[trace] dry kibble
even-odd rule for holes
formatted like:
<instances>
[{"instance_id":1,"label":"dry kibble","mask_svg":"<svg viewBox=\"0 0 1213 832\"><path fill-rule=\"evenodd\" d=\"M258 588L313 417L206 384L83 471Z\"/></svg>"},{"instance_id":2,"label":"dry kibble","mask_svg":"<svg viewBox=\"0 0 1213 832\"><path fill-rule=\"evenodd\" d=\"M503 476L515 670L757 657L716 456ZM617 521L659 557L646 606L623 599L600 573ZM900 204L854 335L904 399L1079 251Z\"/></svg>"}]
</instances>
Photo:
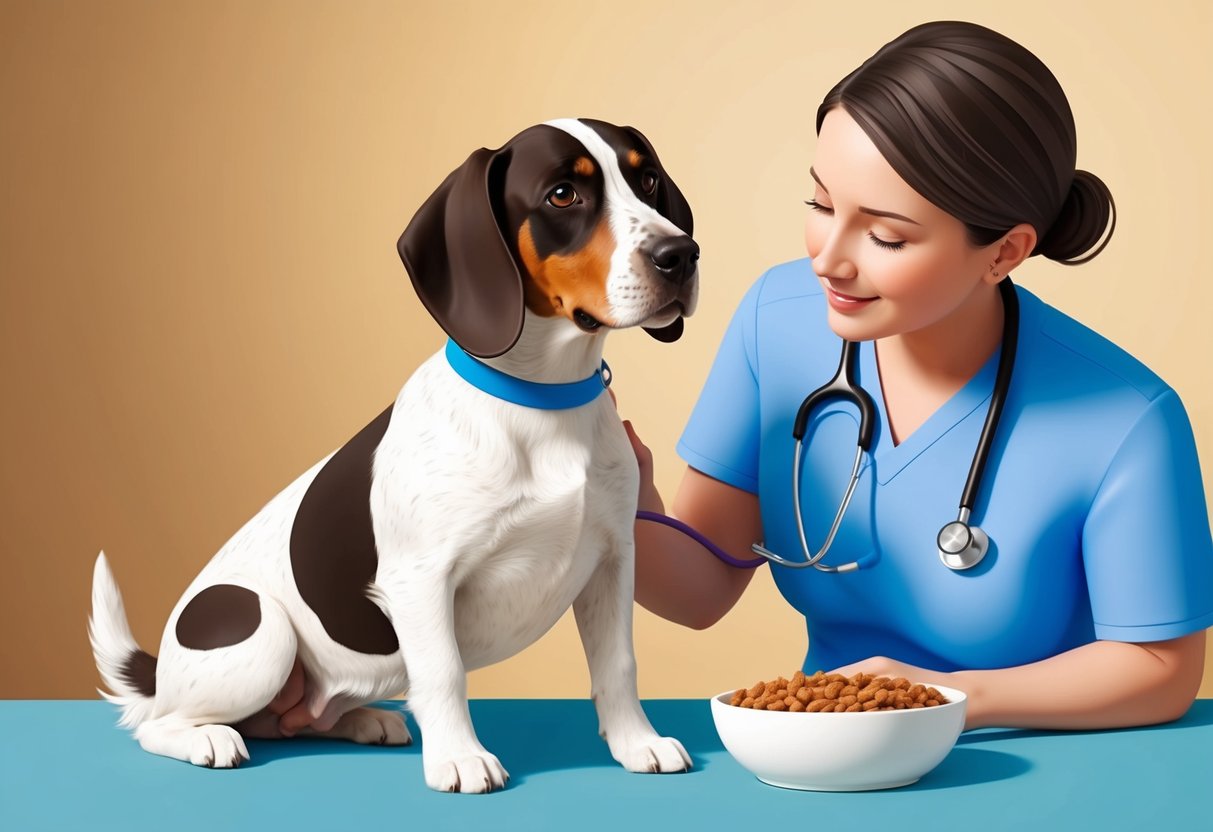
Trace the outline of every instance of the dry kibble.
<instances>
[{"instance_id":1,"label":"dry kibble","mask_svg":"<svg viewBox=\"0 0 1213 832\"><path fill-rule=\"evenodd\" d=\"M787 689L789 694L795 696L804 685L805 678L803 673L799 671L792 677L787 687Z\"/></svg>"},{"instance_id":2,"label":"dry kibble","mask_svg":"<svg viewBox=\"0 0 1213 832\"><path fill-rule=\"evenodd\" d=\"M914 709L938 706L949 702L936 688L899 677L894 678L861 673L846 677L836 673L828 674L818 671L809 676L798 670L789 680L781 676L770 682L758 682L750 688L738 688L731 696L731 705L759 710L818 713L836 713Z\"/></svg>"}]
</instances>

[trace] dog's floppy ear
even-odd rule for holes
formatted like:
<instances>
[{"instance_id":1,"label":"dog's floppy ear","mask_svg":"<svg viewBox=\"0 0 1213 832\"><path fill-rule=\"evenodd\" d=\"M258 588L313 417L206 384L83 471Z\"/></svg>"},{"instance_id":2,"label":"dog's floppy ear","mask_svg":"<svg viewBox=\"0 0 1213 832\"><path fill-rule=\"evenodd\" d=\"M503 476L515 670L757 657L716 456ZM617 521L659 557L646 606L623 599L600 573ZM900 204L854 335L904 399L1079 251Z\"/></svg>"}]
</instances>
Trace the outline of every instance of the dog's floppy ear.
<instances>
[{"instance_id":1,"label":"dog's floppy ear","mask_svg":"<svg viewBox=\"0 0 1213 832\"><path fill-rule=\"evenodd\" d=\"M628 126L623 128L636 138L646 150L649 157L656 162L661 171L661 175L656 198L656 207L659 212L689 236L693 236L693 216L689 204L673 180L660 162L652 145L642 133L635 128Z\"/></svg>"},{"instance_id":2,"label":"dog's floppy ear","mask_svg":"<svg viewBox=\"0 0 1213 832\"><path fill-rule=\"evenodd\" d=\"M645 148L650 158L656 161L662 172L656 197L656 207L659 212L690 237L693 233L693 217L689 204L677 186L661 164L651 144L641 132L633 127L628 126L623 128L636 138ZM684 330L683 318L679 317L665 327L657 328L644 328L647 333L655 339L664 343L671 343L680 339Z\"/></svg>"},{"instance_id":3,"label":"dog's floppy ear","mask_svg":"<svg viewBox=\"0 0 1213 832\"><path fill-rule=\"evenodd\" d=\"M496 209L511 151L480 148L450 174L415 214L398 241L398 251L422 304L448 335L466 351L481 358L500 356L514 345L522 330L524 310L522 280L515 261L501 231Z\"/></svg>"}]
</instances>

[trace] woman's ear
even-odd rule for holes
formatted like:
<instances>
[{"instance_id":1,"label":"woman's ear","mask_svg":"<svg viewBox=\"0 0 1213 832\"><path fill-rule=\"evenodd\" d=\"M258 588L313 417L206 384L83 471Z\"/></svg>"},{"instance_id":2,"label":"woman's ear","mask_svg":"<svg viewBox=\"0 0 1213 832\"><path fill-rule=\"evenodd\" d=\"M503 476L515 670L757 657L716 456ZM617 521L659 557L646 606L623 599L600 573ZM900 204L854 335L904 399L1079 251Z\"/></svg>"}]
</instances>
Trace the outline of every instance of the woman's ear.
<instances>
[{"instance_id":1,"label":"woman's ear","mask_svg":"<svg viewBox=\"0 0 1213 832\"><path fill-rule=\"evenodd\" d=\"M996 284L1028 258L1036 247L1038 234L1031 224L1022 223L1015 226L989 247L992 251L991 264L985 275L985 281Z\"/></svg>"}]
</instances>

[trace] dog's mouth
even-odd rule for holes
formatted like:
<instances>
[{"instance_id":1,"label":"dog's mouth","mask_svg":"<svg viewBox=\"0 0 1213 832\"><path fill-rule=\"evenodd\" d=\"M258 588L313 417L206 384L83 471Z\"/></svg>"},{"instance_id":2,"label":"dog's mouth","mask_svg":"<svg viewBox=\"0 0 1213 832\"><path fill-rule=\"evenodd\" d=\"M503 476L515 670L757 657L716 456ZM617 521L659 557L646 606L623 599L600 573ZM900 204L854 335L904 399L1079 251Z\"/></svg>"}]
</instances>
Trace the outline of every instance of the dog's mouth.
<instances>
[{"instance_id":1,"label":"dog's mouth","mask_svg":"<svg viewBox=\"0 0 1213 832\"><path fill-rule=\"evenodd\" d=\"M660 320L669 317L687 317L686 305L682 299L675 299L655 312L652 317Z\"/></svg>"},{"instance_id":2,"label":"dog's mouth","mask_svg":"<svg viewBox=\"0 0 1213 832\"><path fill-rule=\"evenodd\" d=\"M578 308L574 312L572 317L575 324L584 331L588 333L595 333L603 327L603 323L583 309Z\"/></svg>"},{"instance_id":3,"label":"dog's mouth","mask_svg":"<svg viewBox=\"0 0 1213 832\"><path fill-rule=\"evenodd\" d=\"M682 299L674 299L645 318L644 324L652 323L658 326L669 323L678 318L688 316L686 304ZM580 307L573 312L572 319L577 326L586 333L595 333L604 328L609 329L617 328L619 326L605 323Z\"/></svg>"}]
</instances>

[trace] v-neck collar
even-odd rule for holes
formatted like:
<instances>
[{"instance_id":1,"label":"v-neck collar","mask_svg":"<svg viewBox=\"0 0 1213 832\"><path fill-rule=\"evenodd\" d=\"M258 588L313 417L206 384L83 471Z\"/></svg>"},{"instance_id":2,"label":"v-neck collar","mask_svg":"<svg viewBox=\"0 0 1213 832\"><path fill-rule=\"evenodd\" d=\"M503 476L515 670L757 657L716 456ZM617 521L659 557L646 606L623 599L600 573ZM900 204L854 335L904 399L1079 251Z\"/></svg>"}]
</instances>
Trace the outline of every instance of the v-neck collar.
<instances>
[{"instance_id":1,"label":"v-neck collar","mask_svg":"<svg viewBox=\"0 0 1213 832\"><path fill-rule=\"evenodd\" d=\"M971 379L946 401L900 444L894 444L887 414L884 394L877 363L875 343L868 341L860 344L859 367L859 382L870 394L876 407L878 419L871 455L875 463L877 482L882 485L887 483L916 458L976 411L980 411L979 417L984 420L993 390L1001 349L1001 344ZM1021 312L1019 339L1021 344L1029 328L1035 326L1035 297L1017 286ZM1024 355L1021 348L1017 355Z\"/></svg>"}]
</instances>

